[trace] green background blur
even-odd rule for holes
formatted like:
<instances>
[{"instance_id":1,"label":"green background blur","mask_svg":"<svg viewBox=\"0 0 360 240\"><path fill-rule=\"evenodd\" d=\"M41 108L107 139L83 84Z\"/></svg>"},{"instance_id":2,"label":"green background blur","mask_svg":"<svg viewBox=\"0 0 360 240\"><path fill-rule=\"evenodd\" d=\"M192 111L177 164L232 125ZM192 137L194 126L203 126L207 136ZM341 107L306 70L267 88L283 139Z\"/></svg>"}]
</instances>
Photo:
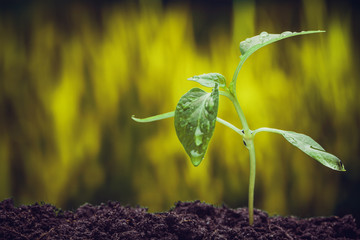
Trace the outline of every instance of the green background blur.
<instances>
[{"instance_id":1,"label":"green background blur","mask_svg":"<svg viewBox=\"0 0 360 240\"><path fill-rule=\"evenodd\" d=\"M261 32L280 33L287 30L294 31L323 29L328 32L288 39L266 47L249 58L239 74L238 97L251 128L270 127L309 134L327 150L341 158L348 172L336 172L321 165L286 142L281 136L263 133L256 137L257 170L255 196L255 206L274 214L307 216L351 213L359 217L360 209L360 96L359 63L360 13L357 1L208 1L145 1L2 1L0 13L0 200L12 197L18 205L44 201L65 209L73 209L86 202L97 204L111 200L117 200L124 204L147 206L150 211L166 211L174 202L199 199L216 205L224 203L232 207L247 207L248 175L248 151L243 147L242 139L231 130L218 123L206 157L198 168L193 167L176 136L172 119L146 124L133 123L130 116L145 117L174 110L179 98L191 88L200 86L186 79L194 75L217 71L230 80L239 60L239 42ZM221 96L219 116L240 127L236 114L230 102Z\"/></svg>"}]
</instances>

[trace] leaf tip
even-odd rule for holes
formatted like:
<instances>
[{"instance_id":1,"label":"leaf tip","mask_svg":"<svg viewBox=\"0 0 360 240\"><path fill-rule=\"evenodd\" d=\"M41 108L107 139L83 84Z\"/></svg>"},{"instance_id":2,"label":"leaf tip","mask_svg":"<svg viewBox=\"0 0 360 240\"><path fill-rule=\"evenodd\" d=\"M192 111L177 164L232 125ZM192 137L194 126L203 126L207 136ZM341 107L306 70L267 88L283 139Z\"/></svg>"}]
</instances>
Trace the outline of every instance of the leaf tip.
<instances>
[{"instance_id":1,"label":"leaf tip","mask_svg":"<svg viewBox=\"0 0 360 240\"><path fill-rule=\"evenodd\" d=\"M328 166L331 168L337 171L345 172L346 170L344 166L344 165L340 159L333 155L334 156L336 160L334 164L331 165L333 166Z\"/></svg>"},{"instance_id":2,"label":"leaf tip","mask_svg":"<svg viewBox=\"0 0 360 240\"><path fill-rule=\"evenodd\" d=\"M140 119L135 117L135 115L133 115L131 116L132 120L133 120L137 122L140 122Z\"/></svg>"},{"instance_id":3,"label":"leaf tip","mask_svg":"<svg viewBox=\"0 0 360 240\"><path fill-rule=\"evenodd\" d=\"M322 163L326 166L334 170L342 172L346 172L346 170L341 160L339 159L335 156L334 155L332 156L336 158L336 162L332 164L326 164Z\"/></svg>"},{"instance_id":4,"label":"leaf tip","mask_svg":"<svg viewBox=\"0 0 360 240\"><path fill-rule=\"evenodd\" d=\"M196 167L199 166L203 159L202 157L198 158L192 157L191 160L192 164Z\"/></svg>"},{"instance_id":5,"label":"leaf tip","mask_svg":"<svg viewBox=\"0 0 360 240\"><path fill-rule=\"evenodd\" d=\"M339 165L339 171L346 172L346 170L344 166L340 160Z\"/></svg>"}]
</instances>

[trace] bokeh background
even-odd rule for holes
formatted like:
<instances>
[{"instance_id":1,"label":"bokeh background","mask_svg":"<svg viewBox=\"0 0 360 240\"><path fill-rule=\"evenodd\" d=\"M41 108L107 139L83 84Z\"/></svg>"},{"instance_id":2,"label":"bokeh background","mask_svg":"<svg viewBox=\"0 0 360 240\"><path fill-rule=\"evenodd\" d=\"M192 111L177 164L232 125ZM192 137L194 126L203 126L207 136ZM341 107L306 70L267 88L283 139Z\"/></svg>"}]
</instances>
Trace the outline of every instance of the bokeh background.
<instances>
[{"instance_id":1,"label":"bokeh background","mask_svg":"<svg viewBox=\"0 0 360 240\"><path fill-rule=\"evenodd\" d=\"M359 218L360 211L360 91L359 66L360 12L358 1L299 0L295 1L145 1L2 1L0 13L0 200L12 197L17 204L29 204L39 201L51 203L64 209L74 209L86 202L94 204L114 200L124 204L147 206L151 212L168 210L176 201L200 200L217 205L224 203L233 208L247 206L248 176L248 154L242 143L242 139L231 130L218 124L205 159L198 168L193 167L176 136L172 119L146 124L133 123L130 116L145 117L174 110L179 98L192 87L200 87L194 82L186 81L189 76L218 71L230 80L239 60L239 42L261 32L280 33L287 30L294 31L323 29L325 33L287 39L260 50L249 58L240 72L237 89L240 102L252 129L265 126L309 134L327 150L341 158L348 172L336 172L323 166L293 147L278 135L262 133L256 137L257 171L255 197L255 206L273 214L308 216L352 213ZM241 127L230 101L221 96L219 116Z\"/></svg>"}]
</instances>

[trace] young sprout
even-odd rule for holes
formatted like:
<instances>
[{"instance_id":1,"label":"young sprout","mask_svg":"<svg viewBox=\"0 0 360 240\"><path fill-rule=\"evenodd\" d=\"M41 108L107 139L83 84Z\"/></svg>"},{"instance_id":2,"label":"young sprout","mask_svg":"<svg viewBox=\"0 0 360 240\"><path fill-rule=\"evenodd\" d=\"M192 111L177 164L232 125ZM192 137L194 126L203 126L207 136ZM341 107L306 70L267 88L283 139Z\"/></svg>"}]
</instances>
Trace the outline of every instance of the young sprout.
<instances>
[{"instance_id":1,"label":"young sprout","mask_svg":"<svg viewBox=\"0 0 360 240\"><path fill-rule=\"evenodd\" d=\"M210 73L192 77L188 79L197 82L203 86L212 88L211 93L198 88L193 88L181 97L176 107L175 111L142 119L136 118L132 115L132 119L138 122L150 122L173 117L176 133L186 152L189 156L193 165L198 166L204 158L209 143L214 131L216 122L218 122L232 129L242 137L244 145L248 149L250 158L249 191L248 202L249 220L249 224L253 225L253 210L256 160L254 142L255 135L260 132L268 132L280 134L289 142L296 147L325 166L338 171L346 171L340 159L324 150L321 146L310 137L306 135L294 132L270 128L260 128L253 131L249 128L247 121L238 101L236 93L236 85L238 74L244 63L250 55L259 49L267 45L286 38L308 34L325 32L324 31L313 31L291 32L287 31L280 34L270 34L263 32L240 43L240 48L241 54L239 64L228 87L226 83L225 77L218 73ZM219 95L222 95L230 99L233 104L241 122L242 128L241 130L228 122L217 117L219 102Z\"/></svg>"}]
</instances>

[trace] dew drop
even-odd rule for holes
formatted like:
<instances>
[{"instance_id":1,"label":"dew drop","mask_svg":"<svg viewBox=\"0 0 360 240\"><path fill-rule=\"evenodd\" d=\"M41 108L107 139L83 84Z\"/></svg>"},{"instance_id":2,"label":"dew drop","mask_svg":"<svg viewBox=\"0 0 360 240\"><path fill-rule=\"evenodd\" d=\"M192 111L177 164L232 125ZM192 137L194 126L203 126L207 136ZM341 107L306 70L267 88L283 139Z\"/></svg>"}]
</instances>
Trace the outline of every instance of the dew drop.
<instances>
[{"instance_id":1,"label":"dew drop","mask_svg":"<svg viewBox=\"0 0 360 240\"><path fill-rule=\"evenodd\" d=\"M202 144L202 136L195 136L195 142L196 146L198 146Z\"/></svg>"},{"instance_id":2,"label":"dew drop","mask_svg":"<svg viewBox=\"0 0 360 240\"><path fill-rule=\"evenodd\" d=\"M292 32L288 31L286 31L282 33L281 32L280 37L284 37L288 36L292 34Z\"/></svg>"},{"instance_id":3,"label":"dew drop","mask_svg":"<svg viewBox=\"0 0 360 240\"><path fill-rule=\"evenodd\" d=\"M270 35L266 32L264 31L260 33L260 37L263 38L267 37Z\"/></svg>"},{"instance_id":4,"label":"dew drop","mask_svg":"<svg viewBox=\"0 0 360 240\"><path fill-rule=\"evenodd\" d=\"M195 150L191 150L190 153L191 160L194 165L194 166L198 166L202 160L202 154L198 152Z\"/></svg>"},{"instance_id":5,"label":"dew drop","mask_svg":"<svg viewBox=\"0 0 360 240\"><path fill-rule=\"evenodd\" d=\"M261 32L259 36L261 37L259 38L261 45L263 43L268 39L269 35L267 32L262 32L262 34Z\"/></svg>"},{"instance_id":6,"label":"dew drop","mask_svg":"<svg viewBox=\"0 0 360 240\"><path fill-rule=\"evenodd\" d=\"M292 137L287 137L287 139L290 143L295 144L298 142Z\"/></svg>"},{"instance_id":7,"label":"dew drop","mask_svg":"<svg viewBox=\"0 0 360 240\"><path fill-rule=\"evenodd\" d=\"M310 148L316 150L325 152L324 149L314 146L311 145Z\"/></svg>"},{"instance_id":8,"label":"dew drop","mask_svg":"<svg viewBox=\"0 0 360 240\"><path fill-rule=\"evenodd\" d=\"M207 101L207 106L209 110L213 110L212 109L214 106L214 100L212 98L208 98L210 99Z\"/></svg>"},{"instance_id":9,"label":"dew drop","mask_svg":"<svg viewBox=\"0 0 360 240\"><path fill-rule=\"evenodd\" d=\"M209 101L209 108L213 108L215 103L214 104L214 99L210 98Z\"/></svg>"},{"instance_id":10,"label":"dew drop","mask_svg":"<svg viewBox=\"0 0 360 240\"><path fill-rule=\"evenodd\" d=\"M191 150L190 154L191 154L192 157L200 157L202 154L195 150Z\"/></svg>"},{"instance_id":11,"label":"dew drop","mask_svg":"<svg viewBox=\"0 0 360 240\"><path fill-rule=\"evenodd\" d=\"M198 146L202 144L203 134L203 133L200 128L200 127L199 125L196 129L195 134L195 145Z\"/></svg>"},{"instance_id":12,"label":"dew drop","mask_svg":"<svg viewBox=\"0 0 360 240\"><path fill-rule=\"evenodd\" d=\"M240 42L240 49L244 48L246 44L246 42L244 41L242 42Z\"/></svg>"}]
</instances>

